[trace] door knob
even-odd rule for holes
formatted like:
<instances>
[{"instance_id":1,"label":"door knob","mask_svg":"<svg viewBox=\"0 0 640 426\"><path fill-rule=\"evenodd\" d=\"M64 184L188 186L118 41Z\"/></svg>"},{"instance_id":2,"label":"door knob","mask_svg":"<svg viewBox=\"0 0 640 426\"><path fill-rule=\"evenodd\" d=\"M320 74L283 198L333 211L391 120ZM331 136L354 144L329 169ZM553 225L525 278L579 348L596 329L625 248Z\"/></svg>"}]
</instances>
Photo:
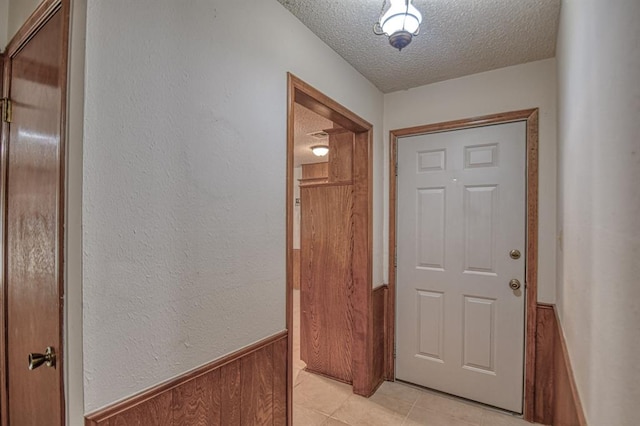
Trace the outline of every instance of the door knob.
<instances>
[{"instance_id":1,"label":"door knob","mask_svg":"<svg viewBox=\"0 0 640 426\"><path fill-rule=\"evenodd\" d=\"M44 354L36 353L30 353L28 357L29 361L29 365L28 366L29 370L33 370L39 367L44 364L48 367L55 367L56 357L54 349L51 347L47 347Z\"/></svg>"},{"instance_id":2,"label":"door knob","mask_svg":"<svg viewBox=\"0 0 640 426\"><path fill-rule=\"evenodd\" d=\"M520 281L517 279L513 279L509 281L509 286L512 290L516 290L520 289L521 285Z\"/></svg>"},{"instance_id":3,"label":"door knob","mask_svg":"<svg viewBox=\"0 0 640 426\"><path fill-rule=\"evenodd\" d=\"M521 257L521 253L519 250L515 249L512 249L509 254L512 259L518 259Z\"/></svg>"}]
</instances>

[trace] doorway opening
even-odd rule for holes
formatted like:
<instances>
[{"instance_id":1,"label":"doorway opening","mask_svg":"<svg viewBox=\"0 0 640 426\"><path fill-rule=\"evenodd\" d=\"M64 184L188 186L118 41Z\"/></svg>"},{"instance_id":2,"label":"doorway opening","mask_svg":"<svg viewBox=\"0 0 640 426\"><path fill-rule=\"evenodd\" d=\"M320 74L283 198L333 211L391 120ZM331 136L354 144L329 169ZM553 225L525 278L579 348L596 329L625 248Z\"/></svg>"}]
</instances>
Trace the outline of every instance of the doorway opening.
<instances>
[{"instance_id":1,"label":"doorway opening","mask_svg":"<svg viewBox=\"0 0 640 426\"><path fill-rule=\"evenodd\" d=\"M536 331L537 283L538 173L538 109L530 109L429 125L395 130L390 132L390 170L397 170L390 174L389 231L389 306L387 318L388 352L387 374L391 377L395 377L396 369L394 355L396 336L397 265L396 260L398 247L397 243L398 193L397 183L398 145L405 138L421 135L431 135L447 131L478 128L492 125L519 122L524 122L526 144L525 173L525 194L526 198L525 213L525 254L524 291L520 290L526 298L524 308L525 312L524 397L524 418L533 422L534 410ZM433 154L438 150L427 150L425 161L438 160ZM485 144L482 149L490 146ZM440 164L425 164L435 166Z\"/></svg>"},{"instance_id":2,"label":"doorway opening","mask_svg":"<svg viewBox=\"0 0 640 426\"><path fill-rule=\"evenodd\" d=\"M287 278L286 294L288 341L288 391L287 400L288 418L292 420L293 394L294 352L294 291L301 291L301 332L304 340L300 353L305 360L307 370L351 384L354 393L365 396L372 395L375 385L372 376L373 349L372 338L372 148L373 126L336 102L293 75L288 73L287 136L286 274ZM296 120L301 118L327 128L309 128L309 133L322 131L321 139L314 145L325 145L329 148L328 161L296 160ZM335 339L335 343L348 350L336 359L330 346ZM313 159L310 149L311 141L299 148ZM341 324L332 324L337 311ZM293 290L295 282L302 290ZM318 287L320 283L327 284L326 289ZM296 198L300 204L296 208Z\"/></svg>"}]
</instances>

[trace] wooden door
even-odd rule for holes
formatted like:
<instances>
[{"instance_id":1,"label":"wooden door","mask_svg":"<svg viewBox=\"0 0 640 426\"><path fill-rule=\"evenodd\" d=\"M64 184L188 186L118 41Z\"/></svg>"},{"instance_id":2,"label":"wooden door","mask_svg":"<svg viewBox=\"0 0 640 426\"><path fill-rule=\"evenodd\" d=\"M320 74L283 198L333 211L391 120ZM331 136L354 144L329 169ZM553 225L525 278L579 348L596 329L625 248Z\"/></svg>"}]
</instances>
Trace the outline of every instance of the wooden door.
<instances>
[{"instance_id":1,"label":"wooden door","mask_svg":"<svg viewBox=\"0 0 640 426\"><path fill-rule=\"evenodd\" d=\"M12 119L3 144L5 171L3 184L4 194L4 275L6 318L6 373L9 424L22 426L63 424L63 393L61 320L63 291L61 273L62 209L62 148L63 86L66 79L63 11L59 7L46 22L35 30L26 43L9 54L6 66L9 96L12 107ZM47 347L52 347L56 357L53 366L42 365L29 370L29 354L44 353Z\"/></svg>"},{"instance_id":2,"label":"wooden door","mask_svg":"<svg viewBox=\"0 0 640 426\"><path fill-rule=\"evenodd\" d=\"M301 358L307 365L308 370L347 382L352 383L352 325L353 310L352 305L353 281L352 277L353 231L352 215L353 205L353 186L349 184L315 184L301 187L301 264L300 268L301 282L300 296L301 322L300 334L301 350Z\"/></svg>"},{"instance_id":3,"label":"wooden door","mask_svg":"<svg viewBox=\"0 0 640 426\"><path fill-rule=\"evenodd\" d=\"M398 144L397 231L397 345L396 378L516 412L522 412L524 329L525 226L526 222L525 163L526 129L524 122L512 123L401 138ZM509 284L514 278L522 284L514 291ZM519 258L511 258L510 250L519 250Z\"/></svg>"}]
</instances>

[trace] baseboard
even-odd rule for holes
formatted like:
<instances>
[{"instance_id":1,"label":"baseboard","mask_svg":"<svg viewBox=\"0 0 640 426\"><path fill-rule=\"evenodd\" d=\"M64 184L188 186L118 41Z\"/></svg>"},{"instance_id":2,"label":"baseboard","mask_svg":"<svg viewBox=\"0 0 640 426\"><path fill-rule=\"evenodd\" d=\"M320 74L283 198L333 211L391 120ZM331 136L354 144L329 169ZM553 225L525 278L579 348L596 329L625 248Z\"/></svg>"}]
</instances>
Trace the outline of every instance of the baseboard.
<instances>
[{"instance_id":1,"label":"baseboard","mask_svg":"<svg viewBox=\"0 0 640 426\"><path fill-rule=\"evenodd\" d=\"M286 425L287 402L287 331L283 331L243 349L105 408L89 414L85 418L85 426L107 426L137 424L149 424L169 426L204 424L209 425L231 425L260 424Z\"/></svg>"},{"instance_id":2,"label":"baseboard","mask_svg":"<svg viewBox=\"0 0 640 426\"><path fill-rule=\"evenodd\" d=\"M535 399L534 420L538 423L557 426L587 426L577 390L566 345L555 305L543 304L538 304L537 311L535 386Z\"/></svg>"}]
</instances>

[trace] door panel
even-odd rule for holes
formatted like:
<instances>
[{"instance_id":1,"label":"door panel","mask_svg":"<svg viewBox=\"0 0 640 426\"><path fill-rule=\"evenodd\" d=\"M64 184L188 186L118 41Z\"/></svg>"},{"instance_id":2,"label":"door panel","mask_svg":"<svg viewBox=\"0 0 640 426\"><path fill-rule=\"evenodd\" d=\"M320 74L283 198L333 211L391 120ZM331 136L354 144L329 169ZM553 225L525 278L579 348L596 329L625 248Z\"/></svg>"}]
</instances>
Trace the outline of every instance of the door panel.
<instances>
[{"instance_id":1,"label":"door panel","mask_svg":"<svg viewBox=\"0 0 640 426\"><path fill-rule=\"evenodd\" d=\"M396 378L517 412L522 410L524 335L524 287L516 291L509 289L509 281L515 278L524 284L525 216L525 162L526 130L524 122L519 122L477 128L406 137L398 141L397 270L397 343ZM519 249L524 255L518 260L511 259L508 252L513 249Z\"/></svg>"},{"instance_id":2,"label":"door panel","mask_svg":"<svg viewBox=\"0 0 640 426\"><path fill-rule=\"evenodd\" d=\"M301 303L301 355L309 370L347 382L352 382L352 322L353 312L352 305L353 281L352 277L353 231L352 217L353 197L352 185L318 185L309 187L301 186Z\"/></svg>"},{"instance_id":3,"label":"door panel","mask_svg":"<svg viewBox=\"0 0 640 426\"><path fill-rule=\"evenodd\" d=\"M8 409L9 423L17 425L54 425L60 422L62 410L61 313L60 248L60 157L62 82L64 71L62 67L63 13L59 10L49 20L9 61L10 91L13 113L7 148L6 196L5 275L7 314ZM43 353L48 346L53 347L57 355L55 368L42 366L32 371L28 370L28 353Z\"/></svg>"}]
</instances>

